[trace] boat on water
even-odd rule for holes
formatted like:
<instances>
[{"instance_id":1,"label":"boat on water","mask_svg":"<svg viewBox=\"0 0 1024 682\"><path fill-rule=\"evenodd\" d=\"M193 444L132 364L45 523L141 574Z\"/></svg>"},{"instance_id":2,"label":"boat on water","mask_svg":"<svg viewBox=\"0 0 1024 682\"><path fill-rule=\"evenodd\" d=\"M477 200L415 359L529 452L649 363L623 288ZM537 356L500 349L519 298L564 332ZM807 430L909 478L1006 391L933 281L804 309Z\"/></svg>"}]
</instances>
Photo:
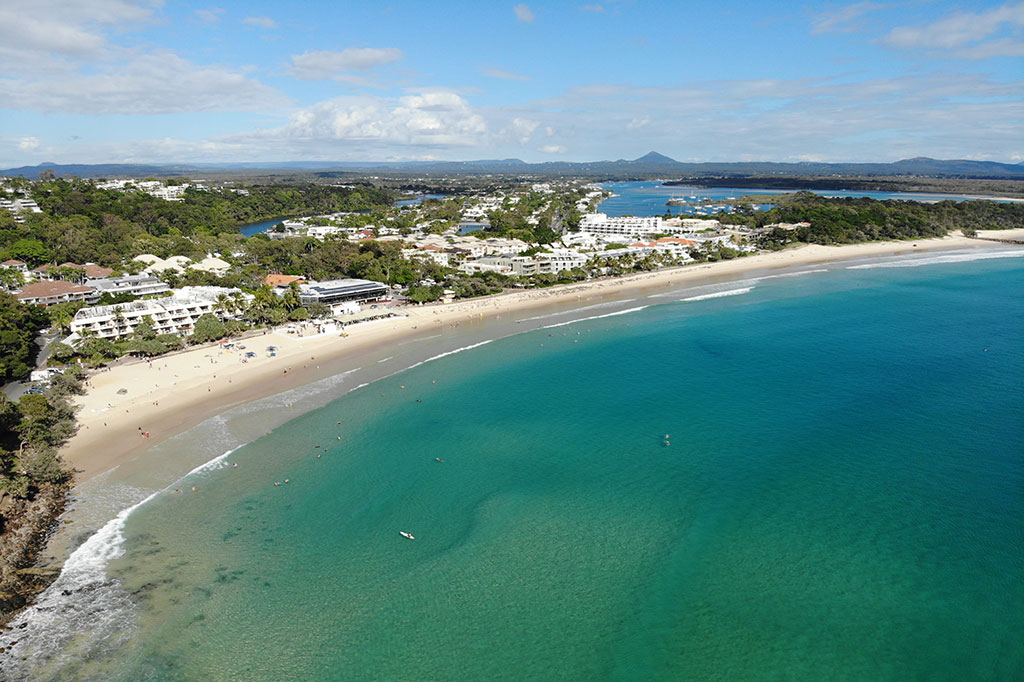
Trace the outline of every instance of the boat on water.
<instances>
[{"instance_id":1,"label":"boat on water","mask_svg":"<svg viewBox=\"0 0 1024 682\"><path fill-rule=\"evenodd\" d=\"M415 538L411 533L404 531L399 531L400 534L404 537L411 540L414 540Z\"/></svg>"}]
</instances>

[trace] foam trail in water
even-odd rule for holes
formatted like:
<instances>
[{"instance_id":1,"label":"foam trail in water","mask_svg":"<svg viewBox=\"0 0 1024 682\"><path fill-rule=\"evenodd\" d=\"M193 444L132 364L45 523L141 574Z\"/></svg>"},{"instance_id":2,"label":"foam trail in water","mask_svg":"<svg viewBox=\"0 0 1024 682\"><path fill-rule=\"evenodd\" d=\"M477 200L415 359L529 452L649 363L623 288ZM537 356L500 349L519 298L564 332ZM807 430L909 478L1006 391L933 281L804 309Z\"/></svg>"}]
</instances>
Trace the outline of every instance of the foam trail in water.
<instances>
[{"instance_id":1,"label":"foam trail in water","mask_svg":"<svg viewBox=\"0 0 1024 682\"><path fill-rule=\"evenodd\" d=\"M1012 251L998 251L971 253L950 254L918 258L891 261L850 266L846 268L856 270L865 269L888 268L915 267L937 264L955 263L989 259L1024 257L1024 250L1014 250Z\"/></svg>"},{"instance_id":2,"label":"foam trail in water","mask_svg":"<svg viewBox=\"0 0 1024 682\"><path fill-rule=\"evenodd\" d=\"M826 268L819 269L816 269L787 273L768 275L756 278L752 281L758 281L777 278L784 278L795 277L809 274L820 273L830 271Z\"/></svg>"},{"instance_id":3,"label":"foam trail in water","mask_svg":"<svg viewBox=\"0 0 1024 682\"><path fill-rule=\"evenodd\" d=\"M409 366L406 370L411 369L432 361L478 347L491 343L494 339L489 339L473 344L436 355Z\"/></svg>"},{"instance_id":4,"label":"foam trail in water","mask_svg":"<svg viewBox=\"0 0 1024 682\"><path fill-rule=\"evenodd\" d=\"M105 570L110 561L124 554L124 526L131 513L171 487L192 476L209 472L221 467L234 448L200 465L163 489L153 492L121 511L71 553L56 580L24 611L11 624L11 631L2 636L6 653L0 654L0 679L60 679L65 677L61 667L101 656L108 651L113 654L132 632L137 608L129 593L122 588L119 581L108 577ZM144 495L145 491L132 489L133 497Z\"/></svg>"},{"instance_id":5,"label":"foam trail in water","mask_svg":"<svg viewBox=\"0 0 1024 682\"><path fill-rule=\"evenodd\" d=\"M538 329L545 329L565 326L591 320L599 319L627 314L639 311L651 307L648 305L644 305L620 311L617 311L601 315L586 317L576 320L574 320L543 326Z\"/></svg>"},{"instance_id":6,"label":"foam trail in water","mask_svg":"<svg viewBox=\"0 0 1024 682\"><path fill-rule=\"evenodd\" d=\"M754 287L744 287L744 288L722 291L680 299L681 302L691 302L717 298L730 296L741 295L752 291Z\"/></svg>"},{"instance_id":7,"label":"foam trail in water","mask_svg":"<svg viewBox=\"0 0 1024 682\"><path fill-rule=\"evenodd\" d=\"M378 364L385 362L392 359L393 357L394 356L391 356L387 357L377 361Z\"/></svg>"},{"instance_id":8,"label":"foam trail in water","mask_svg":"<svg viewBox=\"0 0 1024 682\"><path fill-rule=\"evenodd\" d=\"M520 319L516 322L524 322L544 319L571 314L579 312L627 303L635 301L637 299L626 299L622 300L611 301L573 309L556 312L538 316Z\"/></svg>"}]
</instances>

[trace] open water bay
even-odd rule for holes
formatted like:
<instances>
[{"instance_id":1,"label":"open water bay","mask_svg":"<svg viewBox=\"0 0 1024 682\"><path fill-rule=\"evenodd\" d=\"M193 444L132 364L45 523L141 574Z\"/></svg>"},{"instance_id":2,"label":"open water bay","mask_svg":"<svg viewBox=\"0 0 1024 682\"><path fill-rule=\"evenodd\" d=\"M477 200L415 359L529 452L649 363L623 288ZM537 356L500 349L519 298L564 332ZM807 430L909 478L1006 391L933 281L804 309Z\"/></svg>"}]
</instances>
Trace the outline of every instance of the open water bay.
<instances>
[{"instance_id":1,"label":"open water bay","mask_svg":"<svg viewBox=\"0 0 1024 682\"><path fill-rule=\"evenodd\" d=\"M648 296L607 309L540 315L521 321L521 333L438 358L361 388L281 426L192 474L131 513L95 559L107 577L103 624L49 649L42 637L20 645L17 672L35 679L464 680L1021 679L1024 671L1024 419L1020 399L1024 378L1024 262L1019 251L998 251L1007 257L945 256L844 264ZM69 608L65 628L89 614Z\"/></svg>"}]
</instances>

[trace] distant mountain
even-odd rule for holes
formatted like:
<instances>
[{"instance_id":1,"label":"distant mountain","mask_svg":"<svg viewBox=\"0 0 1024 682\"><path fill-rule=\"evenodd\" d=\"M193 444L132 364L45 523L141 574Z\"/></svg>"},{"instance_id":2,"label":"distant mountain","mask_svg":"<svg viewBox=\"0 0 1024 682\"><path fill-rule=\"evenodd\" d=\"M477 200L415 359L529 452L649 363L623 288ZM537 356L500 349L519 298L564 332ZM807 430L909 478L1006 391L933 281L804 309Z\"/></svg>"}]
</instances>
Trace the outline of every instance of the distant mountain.
<instances>
[{"instance_id":1,"label":"distant mountain","mask_svg":"<svg viewBox=\"0 0 1024 682\"><path fill-rule=\"evenodd\" d=\"M671 158L654 151L651 151L645 155L632 161L631 163L641 165L677 165L680 163Z\"/></svg>"},{"instance_id":2,"label":"distant mountain","mask_svg":"<svg viewBox=\"0 0 1024 682\"><path fill-rule=\"evenodd\" d=\"M575 176L607 179L723 176L727 177L766 176L826 177L835 176L907 176L1024 179L1024 165L970 160L941 160L919 157L888 163L827 163L723 162L683 163L653 151L634 160L528 163L516 158L493 160L389 162L318 162L314 161L178 164L136 164L64 165L51 163L1 170L0 175L19 176L36 179L41 171L49 169L59 176L95 177L160 177L186 175L275 172L308 172L324 177L343 177L363 173L374 173L418 176L464 174L526 175L560 177Z\"/></svg>"},{"instance_id":3,"label":"distant mountain","mask_svg":"<svg viewBox=\"0 0 1024 682\"><path fill-rule=\"evenodd\" d=\"M44 163L36 166L24 166L0 171L0 175L9 176L21 176L30 179L37 179L40 173L46 170L51 170L59 177L69 176L89 178L108 177L122 177L126 176L137 177L180 175L185 172L196 172L197 166L171 165L130 164L66 164Z\"/></svg>"}]
</instances>

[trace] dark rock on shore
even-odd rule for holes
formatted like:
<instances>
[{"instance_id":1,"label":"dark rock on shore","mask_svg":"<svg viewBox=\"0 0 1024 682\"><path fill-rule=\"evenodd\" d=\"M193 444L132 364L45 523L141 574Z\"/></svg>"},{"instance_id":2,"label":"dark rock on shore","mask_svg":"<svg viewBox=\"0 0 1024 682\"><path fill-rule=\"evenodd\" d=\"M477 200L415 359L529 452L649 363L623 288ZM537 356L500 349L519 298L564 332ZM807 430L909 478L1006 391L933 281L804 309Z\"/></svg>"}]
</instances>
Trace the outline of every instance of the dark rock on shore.
<instances>
[{"instance_id":1,"label":"dark rock on shore","mask_svg":"<svg viewBox=\"0 0 1024 682\"><path fill-rule=\"evenodd\" d=\"M52 583L61 570L59 566L39 566L35 565L48 538L58 525L58 518L67 505L70 484L43 484L31 501L6 497L0 503L0 522L2 526L0 537L0 625L6 624L17 612L31 602L34 597Z\"/></svg>"}]
</instances>

